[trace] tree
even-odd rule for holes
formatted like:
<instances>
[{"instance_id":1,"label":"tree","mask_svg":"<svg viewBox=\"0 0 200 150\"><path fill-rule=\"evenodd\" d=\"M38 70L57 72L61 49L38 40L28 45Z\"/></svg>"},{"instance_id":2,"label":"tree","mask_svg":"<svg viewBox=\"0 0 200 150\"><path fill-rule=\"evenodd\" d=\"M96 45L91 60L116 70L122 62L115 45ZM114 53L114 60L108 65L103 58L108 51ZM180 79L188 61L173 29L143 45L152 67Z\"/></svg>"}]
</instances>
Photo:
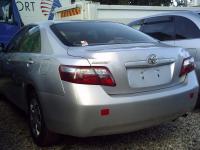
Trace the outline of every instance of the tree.
<instances>
[{"instance_id":1,"label":"tree","mask_svg":"<svg viewBox=\"0 0 200 150\"><path fill-rule=\"evenodd\" d=\"M160 5L168 6L172 3L171 0L94 0L92 1L100 2L102 4L106 4L121 5L138 5L153 6L162 6Z\"/></svg>"}]
</instances>

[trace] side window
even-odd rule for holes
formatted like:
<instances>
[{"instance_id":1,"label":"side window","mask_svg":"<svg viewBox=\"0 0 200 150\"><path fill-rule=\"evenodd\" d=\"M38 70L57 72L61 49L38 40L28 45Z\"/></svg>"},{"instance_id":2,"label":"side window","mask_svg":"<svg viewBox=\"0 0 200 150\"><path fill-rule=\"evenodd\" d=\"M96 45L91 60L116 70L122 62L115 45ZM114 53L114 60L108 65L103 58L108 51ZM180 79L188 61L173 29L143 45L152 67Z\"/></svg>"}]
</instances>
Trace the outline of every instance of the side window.
<instances>
[{"instance_id":1,"label":"side window","mask_svg":"<svg viewBox=\"0 0 200 150\"><path fill-rule=\"evenodd\" d=\"M162 41L174 40L174 31L175 31L174 27L173 18L170 16L163 16L161 17L157 17L149 18L145 20L144 19L144 23L142 27L141 26L141 31L153 37L154 38L159 40Z\"/></svg>"},{"instance_id":2,"label":"side window","mask_svg":"<svg viewBox=\"0 0 200 150\"><path fill-rule=\"evenodd\" d=\"M19 50L19 44L20 42L23 38L25 34L28 29L28 27L25 27L18 32L14 36L11 40L7 46L7 51L10 52L18 52Z\"/></svg>"},{"instance_id":3,"label":"side window","mask_svg":"<svg viewBox=\"0 0 200 150\"><path fill-rule=\"evenodd\" d=\"M132 28L137 30L141 30L141 27L144 21L145 20L139 20L137 21L136 21L130 24L129 26L132 27Z\"/></svg>"},{"instance_id":4,"label":"side window","mask_svg":"<svg viewBox=\"0 0 200 150\"><path fill-rule=\"evenodd\" d=\"M178 16L176 16L175 19L175 28L176 32L175 30L176 39L187 39L200 38L200 31L199 29L191 20L184 17Z\"/></svg>"},{"instance_id":5,"label":"side window","mask_svg":"<svg viewBox=\"0 0 200 150\"><path fill-rule=\"evenodd\" d=\"M22 40L19 45L19 51L22 52L26 52L37 53L41 51L41 41L40 30L38 26L36 26L28 30Z\"/></svg>"}]
</instances>

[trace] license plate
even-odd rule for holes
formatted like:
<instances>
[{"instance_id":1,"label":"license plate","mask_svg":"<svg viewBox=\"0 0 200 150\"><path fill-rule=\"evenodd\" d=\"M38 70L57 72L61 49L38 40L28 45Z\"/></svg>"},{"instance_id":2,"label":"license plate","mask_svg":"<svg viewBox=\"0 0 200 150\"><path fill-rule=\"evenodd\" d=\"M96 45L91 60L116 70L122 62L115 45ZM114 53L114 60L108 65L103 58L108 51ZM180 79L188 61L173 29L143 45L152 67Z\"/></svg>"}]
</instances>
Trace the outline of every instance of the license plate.
<instances>
[{"instance_id":1,"label":"license plate","mask_svg":"<svg viewBox=\"0 0 200 150\"><path fill-rule=\"evenodd\" d=\"M172 79L172 69L170 69L170 65L166 65L168 66L162 66L150 68L132 68L127 70L128 74L128 79L130 87L135 88L149 87L154 86L161 85L169 83Z\"/></svg>"}]
</instances>

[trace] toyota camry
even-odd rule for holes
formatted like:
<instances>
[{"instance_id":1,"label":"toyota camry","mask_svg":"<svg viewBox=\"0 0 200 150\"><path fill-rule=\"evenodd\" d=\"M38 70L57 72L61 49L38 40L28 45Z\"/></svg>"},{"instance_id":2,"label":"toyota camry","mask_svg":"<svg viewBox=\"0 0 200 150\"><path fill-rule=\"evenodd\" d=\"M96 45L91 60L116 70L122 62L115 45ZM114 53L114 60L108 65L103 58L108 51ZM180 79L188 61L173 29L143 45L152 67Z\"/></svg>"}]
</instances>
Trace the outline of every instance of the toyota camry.
<instances>
[{"instance_id":1,"label":"toyota camry","mask_svg":"<svg viewBox=\"0 0 200 150\"><path fill-rule=\"evenodd\" d=\"M0 63L1 79L0 90L7 98L28 114L30 129L33 139L37 144L42 146L50 144L58 139L58 134L62 134L80 137L85 137L125 133L157 125L164 122L173 120L180 116L185 114L193 109L195 105L198 93L198 84L194 69L195 68L194 59L182 48L178 48L172 47L162 44L148 36L127 26L117 23L97 21L73 21L59 22L49 21L36 24L27 25L18 32L6 47L1 43Z\"/></svg>"}]
</instances>

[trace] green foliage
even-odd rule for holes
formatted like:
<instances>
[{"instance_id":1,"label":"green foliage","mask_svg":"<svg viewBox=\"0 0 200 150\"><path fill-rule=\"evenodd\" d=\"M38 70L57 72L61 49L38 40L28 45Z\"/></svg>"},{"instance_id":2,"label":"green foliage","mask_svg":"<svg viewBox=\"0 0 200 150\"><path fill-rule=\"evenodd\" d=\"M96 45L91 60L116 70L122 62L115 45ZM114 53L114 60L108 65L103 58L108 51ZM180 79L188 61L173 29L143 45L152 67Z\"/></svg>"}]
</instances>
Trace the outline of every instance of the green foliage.
<instances>
[{"instance_id":1,"label":"green foliage","mask_svg":"<svg viewBox=\"0 0 200 150\"><path fill-rule=\"evenodd\" d=\"M96 2L100 2L102 4L106 4L121 5L139 5L154 6L161 6L161 5L165 6L169 6L171 4L171 0L92 0Z\"/></svg>"}]
</instances>

